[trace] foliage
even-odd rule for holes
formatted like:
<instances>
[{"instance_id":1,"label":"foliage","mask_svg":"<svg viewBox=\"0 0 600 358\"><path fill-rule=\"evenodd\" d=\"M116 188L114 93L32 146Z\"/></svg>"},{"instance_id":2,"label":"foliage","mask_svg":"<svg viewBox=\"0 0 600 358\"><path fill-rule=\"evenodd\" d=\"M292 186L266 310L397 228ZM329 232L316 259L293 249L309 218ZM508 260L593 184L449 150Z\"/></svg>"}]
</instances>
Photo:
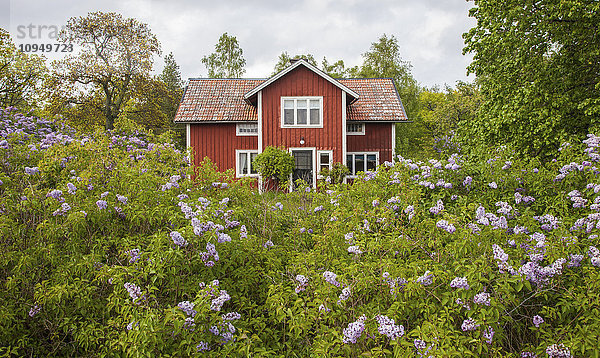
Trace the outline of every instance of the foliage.
<instances>
[{"instance_id":1,"label":"foliage","mask_svg":"<svg viewBox=\"0 0 600 358\"><path fill-rule=\"evenodd\" d=\"M115 121L135 92L140 87L147 84L153 64L153 54L160 54L160 44L147 25L131 18L124 19L120 14L112 13L93 12L84 17L71 18L59 36L59 41L72 44L80 50L75 53L53 63L54 71L53 78L47 87L49 91L50 104L47 111L52 114L59 114L73 103L78 111L84 111L84 115L78 115L83 122L90 118L102 118L106 129L112 129ZM91 111L90 115L85 115L85 111ZM99 111L102 116L96 116Z\"/></svg>"},{"instance_id":2,"label":"foliage","mask_svg":"<svg viewBox=\"0 0 600 358\"><path fill-rule=\"evenodd\" d=\"M585 142L565 143L555 161L523 160L510 147L479 147L479 158L454 155L444 159L417 162L402 158L359 176L351 185L322 183L320 190L304 187L290 193L260 193L238 183L206 162L193 173L184 156L170 142L142 133L99 132L83 137L62 123L22 115L9 108L0 112L0 339L2 356L293 356L297 357L322 356L438 356L449 357L596 356L600 322L600 255L598 235L600 137L591 134Z\"/></svg>"},{"instance_id":3,"label":"foliage","mask_svg":"<svg viewBox=\"0 0 600 358\"><path fill-rule=\"evenodd\" d=\"M550 156L556 153L561 143L572 135L582 140L590 129L595 127L600 109L600 64L598 60L600 35L597 30L600 19L600 4L593 0L555 1L507 1L475 0L469 15L477 19L477 25L464 35L466 46L464 51L473 54L474 59L468 70L476 75L480 81L483 98L482 109L474 120L467 123L465 137L487 143L509 143L521 153L533 156Z\"/></svg>"},{"instance_id":4,"label":"foliage","mask_svg":"<svg viewBox=\"0 0 600 358\"><path fill-rule=\"evenodd\" d=\"M348 74L348 69L346 69L345 64L343 60L339 60L335 62L330 64L325 57L323 57L322 64L322 70L330 76L334 78L345 78Z\"/></svg>"},{"instance_id":5,"label":"foliage","mask_svg":"<svg viewBox=\"0 0 600 358\"><path fill-rule=\"evenodd\" d=\"M47 69L43 59L36 55L29 55L18 50L13 43L8 32L0 28L0 108L7 107L14 107L24 110L28 110L32 108L38 99L38 93L42 82L47 73Z\"/></svg>"},{"instance_id":6,"label":"foliage","mask_svg":"<svg viewBox=\"0 0 600 358\"><path fill-rule=\"evenodd\" d=\"M334 163L331 169L327 168L322 169L319 173L319 175L325 178L325 180L332 184L339 184L343 183L346 176L350 174L348 167L341 163L337 162L338 163Z\"/></svg>"},{"instance_id":7,"label":"foliage","mask_svg":"<svg viewBox=\"0 0 600 358\"><path fill-rule=\"evenodd\" d=\"M295 167L294 157L289 152L283 148L278 148L271 146L267 146L262 153L258 154L254 160L253 164L262 177L275 179L284 186Z\"/></svg>"},{"instance_id":8,"label":"foliage","mask_svg":"<svg viewBox=\"0 0 600 358\"><path fill-rule=\"evenodd\" d=\"M202 58L202 63L208 68L208 78L240 78L245 72L244 68L246 61L243 57L243 50L241 49L235 36L229 36L226 32L220 36L218 43L215 46L215 52Z\"/></svg>"},{"instance_id":9,"label":"foliage","mask_svg":"<svg viewBox=\"0 0 600 358\"><path fill-rule=\"evenodd\" d=\"M292 57L284 50L279 56L273 72L271 75L272 76L280 72L290 65L291 60L300 59L304 59L313 66L318 67L317 63L312 54L298 54Z\"/></svg>"}]
</instances>

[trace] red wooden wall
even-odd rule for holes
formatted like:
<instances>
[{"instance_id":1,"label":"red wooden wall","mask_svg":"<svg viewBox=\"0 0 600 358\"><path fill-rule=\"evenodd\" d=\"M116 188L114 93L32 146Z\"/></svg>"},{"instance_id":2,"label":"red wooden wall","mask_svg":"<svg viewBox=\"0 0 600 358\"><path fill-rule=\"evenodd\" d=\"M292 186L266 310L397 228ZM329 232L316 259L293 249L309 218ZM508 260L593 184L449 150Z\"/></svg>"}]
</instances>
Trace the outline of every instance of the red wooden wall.
<instances>
[{"instance_id":1,"label":"red wooden wall","mask_svg":"<svg viewBox=\"0 0 600 358\"><path fill-rule=\"evenodd\" d=\"M379 151L379 165L385 161L392 161L392 127L395 123L365 123L365 135L351 135L347 136L347 152L370 152Z\"/></svg>"},{"instance_id":2,"label":"red wooden wall","mask_svg":"<svg viewBox=\"0 0 600 358\"><path fill-rule=\"evenodd\" d=\"M262 90L263 111L263 149L268 146L301 147L315 148L319 150L334 150L334 162L344 162L346 158L342 158L342 128L341 123L342 113L341 102L342 90L303 66L299 66L284 76ZM323 96L323 128L281 128L281 96ZM300 141L303 136L305 143L301 146Z\"/></svg>"},{"instance_id":3,"label":"red wooden wall","mask_svg":"<svg viewBox=\"0 0 600 358\"><path fill-rule=\"evenodd\" d=\"M190 124L190 146L194 148L194 163L197 167L205 157L209 157L218 167L221 172L231 168L235 170L236 163L235 150L242 150L246 149L251 150L257 150L258 146L257 136L236 136L236 123L222 123L214 124L211 123L207 124Z\"/></svg>"}]
</instances>

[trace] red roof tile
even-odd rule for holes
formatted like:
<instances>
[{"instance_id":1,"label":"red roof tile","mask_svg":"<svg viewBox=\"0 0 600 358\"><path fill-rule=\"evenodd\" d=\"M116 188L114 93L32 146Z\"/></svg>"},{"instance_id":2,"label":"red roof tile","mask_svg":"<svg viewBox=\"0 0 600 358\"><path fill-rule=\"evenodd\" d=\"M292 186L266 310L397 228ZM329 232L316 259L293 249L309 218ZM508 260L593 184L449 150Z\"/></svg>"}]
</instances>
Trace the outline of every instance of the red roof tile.
<instances>
[{"instance_id":1,"label":"red roof tile","mask_svg":"<svg viewBox=\"0 0 600 358\"><path fill-rule=\"evenodd\" d=\"M244 101L244 94L264 81L261 79L190 79L189 83L180 104L174 122L232 121L258 121L257 108Z\"/></svg>"},{"instance_id":2,"label":"red roof tile","mask_svg":"<svg viewBox=\"0 0 600 358\"><path fill-rule=\"evenodd\" d=\"M190 79L189 83L175 117L175 122L201 122L224 121L258 121L257 108L244 100L244 95L267 80L264 79ZM373 78L371 79L340 79L339 82L343 85L359 94L359 99L348 106L347 115L347 120L354 121L407 121L405 112L392 80Z\"/></svg>"},{"instance_id":3,"label":"red roof tile","mask_svg":"<svg viewBox=\"0 0 600 358\"><path fill-rule=\"evenodd\" d=\"M398 95L392 79L386 78L370 78L366 79L341 79L338 81L359 94L359 99L348 107L347 114L347 120L354 121L408 121L407 117L402 104Z\"/></svg>"}]
</instances>

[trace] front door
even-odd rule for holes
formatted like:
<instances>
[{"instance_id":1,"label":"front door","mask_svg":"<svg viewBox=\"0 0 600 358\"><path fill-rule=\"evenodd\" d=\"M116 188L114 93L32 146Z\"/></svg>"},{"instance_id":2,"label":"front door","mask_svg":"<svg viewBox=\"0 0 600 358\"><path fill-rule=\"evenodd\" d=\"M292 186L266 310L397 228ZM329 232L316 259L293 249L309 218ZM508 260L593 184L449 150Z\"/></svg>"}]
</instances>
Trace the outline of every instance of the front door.
<instances>
[{"instance_id":1,"label":"front door","mask_svg":"<svg viewBox=\"0 0 600 358\"><path fill-rule=\"evenodd\" d=\"M295 160L295 167L292 178L294 187L296 186L296 180L301 179L305 181L309 186L313 186L313 154L312 150L292 150L292 154Z\"/></svg>"}]
</instances>

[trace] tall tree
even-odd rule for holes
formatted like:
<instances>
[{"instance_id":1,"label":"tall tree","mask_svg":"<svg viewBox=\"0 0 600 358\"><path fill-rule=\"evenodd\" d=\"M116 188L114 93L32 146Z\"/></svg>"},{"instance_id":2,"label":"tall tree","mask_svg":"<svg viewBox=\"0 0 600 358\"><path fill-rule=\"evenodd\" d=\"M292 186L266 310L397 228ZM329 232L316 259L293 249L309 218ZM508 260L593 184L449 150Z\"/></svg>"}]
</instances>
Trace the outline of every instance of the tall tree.
<instances>
[{"instance_id":1,"label":"tall tree","mask_svg":"<svg viewBox=\"0 0 600 358\"><path fill-rule=\"evenodd\" d=\"M345 67L345 64L343 60L339 60L331 64L329 63L325 57L324 56L322 63L322 70L329 75L334 78L343 78L347 76L348 71Z\"/></svg>"},{"instance_id":2,"label":"tall tree","mask_svg":"<svg viewBox=\"0 0 600 358\"><path fill-rule=\"evenodd\" d=\"M411 72L412 65L407 61L402 60L397 39L393 35L389 37L385 34L376 42L372 43L370 50L363 54L363 64L359 67L352 67L348 72L353 77L363 77L367 78L380 77L388 77L393 79L398 91L409 119L414 117L418 108L418 99L419 87Z\"/></svg>"},{"instance_id":3,"label":"tall tree","mask_svg":"<svg viewBox=\"0 0 600 358\"><path fill-rule=\"evenodd\" d=\"M71 103L80 104L89 101L92 96L101 98L105 129L113 129L115 121L134 92L136 87L142 84L150 78L154 54L160 54L160 44L147 25L131 18L126 19L116 13L93 12L84 17L71 18L59 36L60 41L77 45L80 50L76 53L54 63L54 67L56 83L66 86L70 86L72 90L66 98L55 92L54 100L62 103L62 105L54 103L54 108L63 108Z\"/></svg>"},{"instance_id":4,"label":"tall tree","mask_svg":"<svg viewBox=\"0 0 600 358\"><path fill-rule=\"evenodd\" d=\"M278 60L273 71L272 76L278 73L290 65L291 61L297 59L304 59L313 66L317 67L317 63L312 54L298 54L292 57L285 51L279 55Z\"/></svg>"},{"instance_id":5,"label":"tall tree","mask_svg":"<svg viewBox=\"0 0 600 358\"><path fill-rule=\"evenodd\" d=\"M27 110L36 106L37 94L43 80L47 72L47 69L43 59L36 55L29 55L17 50L7 31L0 29L0 108L12 106L17 107L23 110Z\"/></svg>"},{"instance_id":6,"label":"tall tree","mask_svg":"<svg viewBox=\"0 0 600 358\"><path fill-rule=\"evenodd\" d=\"M593 125L597 125L600 112L600 4L597 0L575 0L567 1L545 0L509 0L500 2L493 0L475 0L469 15L477 19L477 25L464 35L466 47L463 51L473 54L474 58L468 70L478 76L484 100L479 116L466 127L466 137L475 138L491 143L509 143L522 153L545 156L556 152L562 141L571 136L583 138Z\"/></svg>"},{"instance_id":7,"label":"tall tree","mask_svg":"<svg viewBox=\"0 0 600 358\"><path fill-rule=\"evenodd\" d=\"M208 77L213 78L240 78L245 72L244 68L246 61L243 57L243 50L241 49L235 36L230 36L225 32L219 39L218 43L215 46L215 52L207 56L204 56L201 61L208 68Z\"/></svg>"}]
</instances>

